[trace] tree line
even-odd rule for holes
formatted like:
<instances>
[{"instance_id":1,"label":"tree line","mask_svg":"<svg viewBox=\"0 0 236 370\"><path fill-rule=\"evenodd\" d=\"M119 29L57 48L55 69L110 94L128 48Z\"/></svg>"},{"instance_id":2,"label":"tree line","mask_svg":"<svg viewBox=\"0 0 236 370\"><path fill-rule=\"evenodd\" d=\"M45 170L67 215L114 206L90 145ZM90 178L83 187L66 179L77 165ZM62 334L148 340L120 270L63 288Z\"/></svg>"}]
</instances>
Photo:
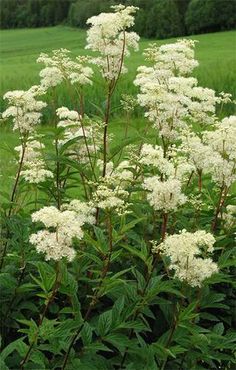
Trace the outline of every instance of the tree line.
<instances>
[{"instance_id":1,"label":"tree line","mask_svg":"<svg viewBox=\"0 0 236 370\"><path fill-rule=\"evenodd\" d=\"M136 22L134 30L144 37L151 38L165 38L190 34L213 32L232 29L236 27L236 0L0 0L1 9L0 28L5 29L14 28L37 27L52 26L60 24L65 24L76 27L86 28L86 20L90 17L104 11L108 11L111 5L119 3L130 5L138 6L140 9L136 17Z\"/></svg>"}]
</instances>

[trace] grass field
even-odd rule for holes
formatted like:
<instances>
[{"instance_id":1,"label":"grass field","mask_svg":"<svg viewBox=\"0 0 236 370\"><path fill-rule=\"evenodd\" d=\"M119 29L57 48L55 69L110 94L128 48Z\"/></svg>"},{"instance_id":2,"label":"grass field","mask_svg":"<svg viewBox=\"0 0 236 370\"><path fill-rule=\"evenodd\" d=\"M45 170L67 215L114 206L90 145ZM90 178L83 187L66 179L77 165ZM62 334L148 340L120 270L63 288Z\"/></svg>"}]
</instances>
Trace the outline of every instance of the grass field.
<instances>
[{"instance_id":1,"label":"grass field","mask_svg":"<svg viewBox=\"0 0 236 370\"><path fill-rule=\"evenodd\" d=\"M74 56L88 53L84 49L86 42L86 32L76 29L64 27L50 27L52 28L31 29L5 30L0 32L0 50L1 60L0 64L1 76L0 98L1 112L4 108L4 104L2 96L7 90L22 89L27 89L32 85L39 83L38 73L42 66L35 62L40 52L49 52L54 49L65 48L71 50ZM196 56L200 64L195 73L199 80L199 84L215 89L218 92L222 91L231 92L236 99L236 31L225 32L194 36L192 38L199 41L196 46ZM132 83L135 76L137 67L145 61L141 53L148 45L151 41L142 39L140 43L140 51L137 53L133 53L126 63L129 69L129 73L122 78L118 86L118 89L113 102L114 111L117 112L117 108L119 104L121 92L130 93L135 93L136 90ZM5 150L6 146L13 147L17 144L17 137L6 127L1 127L0 144L0 164L1 182L4 189L8 187L14 164L9 161L9 153ZM96 75L94 86L87 91L87 103L86 108L87 112L94 113L94 104L102 106L104 102L104 97L102 93L101 80ZM62 105L70 107L70 101L66 92L63 88L59 88L59 99L58 106ZM119 131L119 126L122 119L117 116L114 123L115 131ZM158 41L158 44L167 43L174 39ZM233 112L233 107L229 107L225 113L229 114ZM137 125L142 121L138 119L133 123ZM49 123L46 116L44 122Z\"/></svg>"},{"instance_id":2,"label":"grass field","mask_svg":"<svg viewBox=\"0 0 236 370\"><path fill-rule=\"evenodd\" d=\"M40 52L49 52L54 49L61 48L66 48L72 51L75 56L88 53L84 48L86 41L86 32L78 29L63 27L50 27L52 28L7 30L1 31L1 38L0 47L1 61L0 65L2 78L1 79L0 95L2 96L6 91L14 89L28 89L31 85L39 83L38 73L42 65L37 64L36 60ZM200 84L214 89L219 92L223 90L231 93L236 97L236 31L228 31L230 32L216 33L202 35L191 37L199 41L196 46L196 57L199 61L200 65L196 71L196 75L199 79ZM142 54L143 49L145 49L151 41L142 39L140 43L140 51L137 53L133 53L126 63L129 69L129 74L125 76L119 85L118 91L115 98L117 105L119 102L120 92L133 93L136 91L132 83L137 68L144 60ZM95 85L89 91L87 105L87 109L92 110L92 103L97 104L102 104L100 86ZM68 102L68 98L64 91L60 91L60 95L63 102ZM174 41L172 40L166 40L158 41L159 44ZM1 99L1 104L3 109L3 103Z\"/></svg>"}]
</instances>

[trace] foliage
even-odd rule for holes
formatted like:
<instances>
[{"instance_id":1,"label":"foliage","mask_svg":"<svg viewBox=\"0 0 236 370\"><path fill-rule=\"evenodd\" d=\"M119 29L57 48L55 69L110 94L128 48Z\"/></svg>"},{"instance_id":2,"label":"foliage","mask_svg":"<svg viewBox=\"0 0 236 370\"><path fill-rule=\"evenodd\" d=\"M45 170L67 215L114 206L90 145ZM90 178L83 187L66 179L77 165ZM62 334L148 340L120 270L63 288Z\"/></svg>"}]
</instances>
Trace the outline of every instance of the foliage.
<instances>
[{"instance_id":1,"label":"foliage","mask_svg":"<svg viewBox=\"0 0 236 370\"><path fill-rule=\"evenodd\" d=\"M186 13L186 24L189 34L202 33L216 31L221 30L225 30L235 28L236 24L236 5L235 1L219 0L191 0Z\"/></svg>"},{"instance_id":2,"label":"foliage","mask_svg":"<svg viewBox=\"0 0 236 370\"><path fill-rule=\"evenodd\" d=\"M37 27L41 27L49 25L51 26L62 23L66 19L71 2L71 0L60 0L60 6L55 6L55 1L53 0L1 0L0 7L1 7L0 28L14 28Z\"/></svg>"},{"instance_id":3,"label":"foliage","mask_svg":"<svg viewBox=\"0 0 236 370\"><path fill-rule=\"evenodd\" d=\"M149 11L147 15L147 21L145 37L149 37L154 38L163 39L176 36L180 36L184 34L184 26L181 22L179 11L176 1L172 0L162 1L164 0L159 0Z\"/></svg>"},{"instance_id":4,"label":"foliage","mask_svg":"<svg viewBox=\"0 0 236 370\"><path fill-rule=\"evenodd\" d=\"M64 23L74 27L87 28L86 20L92 16L108 10L111 5L120 3L139 7L139 12L136 20L135 29L142 37L164 39L170 37L207 32L234 29L236 24L235 13L236 15L235 1L221 0L122 0L60 0L58 7L55 0L1 0L1 13L0 28L14 28L37 27L52 26Z\"/></svg>"},{"instance_id":5,"label":"foliage","mask_svg":"<svg viewBox=\"0 0 236 370\"><path fill-rule=\"evenodd\" d=\"M135 8L124 8L120 6L113 13L93 18L88 32L91 57L76 58L64 49L40 55L40 84L25 91L17 90L6 93L7 108L2 115L4 122L12 121L19 138L19 147L11 152L15 160L16 175L12 180L11 192L2 192L1 215L1 348L0 363L2 369L130 369L203 369L232 368L236 365L234 353L236 337L234 329L235 289L235 205L234 190L236 149L234 137L236 117L216 117L216 105L222 106L231 100L230 94L217 95L213 90L201 87L191 75L198 62L194 59L194 42L188 39L161 46L153 45L144 51L148 64L139 67L135 82L140 94L129 96L125 90L119 108L123 118L115 137L111 130L113 123L111 117L114 93L119 86L121 75L127 73L126 66L130 48L137 48L138 36L128 31L134 20ZM87 85L104 81L98 88L106 104L97 106L96 115L86 112ZM145 112L145 125L135 126L134 111L138 103ZM71 100L69 108L57 104L62 85ZM38 124L47 110L48 124L42 132ZM93 71L96 67L101 77L97 80ZM45 108L45 92L50 97ZM100 43L102 31L104 43Z\"/></svg>"}]
</instances>

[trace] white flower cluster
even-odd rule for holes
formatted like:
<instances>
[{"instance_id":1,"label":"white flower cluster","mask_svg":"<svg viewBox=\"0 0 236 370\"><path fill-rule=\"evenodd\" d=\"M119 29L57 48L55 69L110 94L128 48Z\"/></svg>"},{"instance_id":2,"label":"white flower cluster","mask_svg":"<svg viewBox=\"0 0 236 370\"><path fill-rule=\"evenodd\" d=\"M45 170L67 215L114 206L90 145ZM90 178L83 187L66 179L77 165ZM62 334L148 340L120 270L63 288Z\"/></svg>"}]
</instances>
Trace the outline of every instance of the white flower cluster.
<instances>
[{"instance_id":1,"label":"white flower cluster","mask_svg":"<svg viewBox=\"0 0 236 370\"><path fill-rule=\"evenodd\" d=\"M106 176L101 178L102 181L108 185L115 186L119 186L119 188L125 189L126 185L129 185L130 183L133 179L133 174L132 170L133 166L128 160L124 160L119 163L117 167L114 167L114 165L112 161L108 162L107 165ZM98 159L97 164L100 170L102 171L103 167L103 161Z\"/></svg>"},{"instance_id":2,"label":"white flower cluster","mask_svg":"<svg viewBox=\"0 0 236 370\"><path fill-rule=\"evenodd\" d=\"M87 24L91 25L90 29L87 32L87 44L86 48L99 53L100 55L91 61L99 67L103 75L106 79L111 80L116 79L120 73L124 73L128 70L123 66L123 60L125 56L129 56L130 52L129 49L138 50L138 46L139 36L134 32L127 32L126 30L134 24L134 18L133 14L136 12L137 8L133 6L127 6L120 5L111 7L116 11L113 13L102 13L87 20Z\"/></svg>"},{"instance_id":3,"label":"white flower cluster","mask_svg":"<svg viewBox=\"0 0 236 370\"><path fill-rule=\"evenodd\" d=\"M129 213L128 208L130 204L126 202L130 193L126 189L131 183L133 180L133 174L132 169L134 168L132 164L127 160L123 160L116 167L112 161L107 162L106 176L100 176L96 185L96 190L93 195L93 201L96 207L109 211L111 210L115 211L120 215ZM103 168L103 160L97 159L97 165L98 169L102 172Z\"/></svg>"},{"instance_id":4,"label":"white flower cluster","mask_svg":"<svg viewBox=\"0 0 236 370\"><path fill-rule=\"evenodd\" d=\"M236 135L236 116L225 117L221 122L216 123L214 131L209 131L205 132L204 137L206 143L214 150L220 153L223 157L227 157L230 160L236 160L236 139L235 141Z\"/></svg>"},{"instance_id":5,"label":"white flower cluster","mask_svg":"<svg viewBox=\"0 0 236 370\"><path fill-rule=\"evenodd\" d=\"M70 110L65 107L61 107L56 110L56 113L60 120L57 125L59 127L64 127L63 138L58 141L59 145L63 145L69 141L77 138L78 139L70 148L71 153L73 157L77 158L80 163L87 163L89 160L89 156L94 154L98 151L102 141L101 130L102 129L101 125L93 121L88 121L86 126L82 122L82 118L80 114L76 111Z\"/></svg>"},{"instance_id":6,"label":"white flower cluster","mask_svg":"<svg viewBox=\"0 0 236 370\"><path fill-rule=\"evenodd\" d=\"M56 113L60 120L57 125L58 127L62 127L65 129L64 133L63 137L64 136L62 140L59 140L59 144L64 144L70 140L74 139L74 138L83 136L83 134L81 126L81 122L80 122L82 118L77 111L71 110L70 110L66 107L61 107L56 110Z\"/></svg>"},{"instance_id":7,"label":"white flower cluster","mask_svg":"<svg viewBox=\"0 0 236 370\"><path fill-rule=\"evenodd\" d=\"M153 67L139 66L138 73L134 82L140 89L140 94L138 94L138 103L142 106L147 108L146 116L159 131L159 136L172 140L178 138L179 131L187 127L189 120L192 122L198 122L206 124L213 124L215 121L215 106L218 101L214 90L197 86L197 79L184 76L189 74L198 63L194 59L194 50L193 52L194 43L190 40L180 40L174 44L163 45L158 49L155 45L147 51L148 56L154 61Z\"/></svg>"},{"instance_id":8,"label":"white flower cluster","mask_svg":"<svg viewBox=\"0 0 236 370\"><path fill-rule=\"evenodd\" d=\"M219 123L216 117L216 104L223 104L231 101L231 95L222 92L217 98L214 90L209 89L198 86L198 79L188 76L198 64L194 59L194 43L190 40L179 40L175 43L158 47L153 44L145 53L148 60L153 62L153 67L139 66L135 84L141 88L138 100L139 104L147 109L146 115L153 124L154 128L157 128L163 147L144 144L140 153L140 164L155 167L154 174L157 172L163 182L167 180L188 180L194 171L199 177L200 187L202 174L210 174L214 183L226 190L233 184L236 178L236 115L225 118ZM157 176L151 186L152 179L147 179L147 184L143 186L148 190L153 191L155 183L159 185ZM196 128L203 125L208 126L208 131L197 132ZM148 194L149 201L154 205L156 197Z\"/></svg>"},{"instance_id":9,"label":"white flower cluster","mask_svg":"<svg viewBox=\"0 0 236 370\"><path fill-rule=\"evenodd\" d=\"M94 224L95 223L95 219L94 215L96 211L93 204L83 202L77 199L75 199L70 202L70 203L62 205L62 210L65 210L74 211L80 219L82 223Z\"/></svg>"},{"instance_id":10,"label":"white flower cluster","mask_svg":"<svg viewBox=\"0 0 236 370\"><path fill-rule=\"evenodd\" d=\"M13 125L13 130L19 130L20 135L25 135L34 130L35 126L40 122L41 116L40 111L46 106L46 102L36 100L35 98L43 92L37 86L33 86L30 90L25 91L21 90L9 91L5 94L3 98L8 101L9 107L3 112L2 116L3 120L5 118L12 117L14 126Z\"/></svg>"},{"instance_id":11,"label":"white flower cluster","mask_svg":"<svg viewBox=\"0 0 236 370\"><path fill-rule=\"evenodd\" d=\"M93 195L93 204L97 207L103 209L107 211L111 211L111 210L115 211L119 214L117 215L122 215L128 213L128 208L129 204L126 201L129 195L129 193L118 186L112 188L105 184L99 184L96 190Z\"/></svg>"},{"instance_id":12,"label":"white flower cluster","mask_svg":"<svg viewBox=\"0 0 236 370\"><path fill-rule=\"evenodd\" d=\"M179 39L176 43L164 44L159 47L154 44L149 48L145 49L145 55L148 60L150 60L159 66L159 69L171 71L173 75L179 75L183 76L188 75L198 66L198 62L194 58L194 48L196 41L188 39Z\"/></svg>"},{"instance_id":13,"label":"white flower cluster","mask_svg":"<svg viewBox=\"0 0 236 370\"><path fill-rule=\"evenodd\" d=\"M187 201L187 197L181 192L181 182L177 179L171 178L164 181L160 180L159 176L153 176L145 179L143 185L144 189L148 191L147 199L152 207L156 210L163 210L166 214L170 211L176 211L177 207L183 205Z\"/></svg>"},{"instance_id":14,"label":"white flower cluster","mask_svg":"<svg viewBox=\"0 0 236 370\"><path fill-rule=\"evenodd\" d=\"M154 253L161 251L162 253L170 258L170 269L174 270L175 274L175 278L186 282L193 287L201 286L203 281L218 271L217 264L213 262L211 258L204 258L200 257L213 252L213 246L215 242L213 235L204 231L197 231L194 233L190 233L183 229L180 234L176 234L165 237L167 238L158 247L156 244L153 248Z\"/></svg>"},{"instance_id":15,"label":"white flower cluster","mask_svg":"<svg viewBox=\"0 0 236 370\"><path fill-rule=\"evenodd\" d=\"M88 57L77 57L76 61L72 60L69 56L70 51L66 49L61 49L53 51L51 56L42 52L37 60L38 63L43 63L46 67L40 71L41 83L42 89L46 90L51 87L54 87L60 84L65 80L66 80L73 84L77 84L81 86L88 84L92 84L91 79L93 75L93 70L89 67L84 64L88 62Z\"/></svg>"},{"instance_id":16,"label":"white flower cluster","mask_svg":"<svg viewBox=\"0 0 236 370\"><path fill-rule=\"evenodd\" d=\"M203 143L200 137L193 132L187 132L181 136L182 143L181 144L181 149L186 156L186 160L191 164L192 164L193 168L196 172L201 171L208 173L211 168L213 163L215 159L215 154L211 147Z\"/></svg>"},{"instance_id":17,"label":"white flower cluster","mask_svg":"<svg viewBox=\"0 0 236 370\"><path fill-rule=\"evenodd\" d=\"M215 124L215 131L210 131L204 132L203 139L206 144L211 148L214 153L214 158L210 171L213 181L220 186L224 186L229 187L236 181L236 139L235 141L236 133L236 116L231 116L223 119L222 121Z\"/></svg>"},{"instance_id":18,"label":"white flower cluster","mask_svg":"<svg viewBox=\"0 0 236 370\"><path fill-rule=\"evenodd\" d=\"M139 163L142 164L154 167L156 168L163 179L168 178L175 178L179 180L183 180L187 174L190 174L194 169L193 165L187 162L186 161L186 157L182 156L183 155L178 155L178 151L176 147L172 145L172 148L168 150L164 158L164 152L161 146L156 145L154 146L150 144L144 144L142 147L139 158Z\"/></svg>"},{"instance_id":19,"label":"white flower cluster","mask_svg":"<svg viewBox=\"0 0 236 370\"><path fill-rule=\"evenodd\" d=\"M135 85L139 86L141 92L138 96L138 101L140 105L147 108L145 115L159 131L159 136L171 140L178 139L179 131L186 128L190 119L193 122L204 122L204 124L212 124L216 121L214 116L216 100L215 93L213 90L196 86L197 80L191 77L175 77L163 78L159 76L160 72L150 67L139 67L137 76L135 81Z\"/></svg>"},{"instance_id":20,"label":"white flower cluster","mask_svg":"<svg viewBox=\"0 0 236 370\"><path fill-rule=\"evenodd\" d=\"M53 178L53 173L45 168L45 162L42 157L42 149L44 148L44 144L36 140L29 140L26 144L23 161L23 169L21 172L21 176L28 182L33 184L37 184L46 181L47 178ZM23 146L18 146L14 148L19 154L19 158L23 157L22 156Z\"/></svg>"},{"instance_id":21,"label":"white flower cluster","mask_svg":"<svg viewBox=\"0 0 236 370\"><path fill-rule=\"evenodd\" d=\"M135 108L137 104L137 100L134 96L126 94L122 94L121 105L124 111L128 112L126 113L132 112Z\"/></svg>"},{"instance_id":22,"label":"white flower cluster","mask_svg":"<svg viewBox=\"0 0 236 370\"><path fill-rule=\"evenodd\" d=\"M229 205L226 207L226 211L223 213L222 218L224 221L226 229L231 229L236 228L236 205Z\"/></svg>"},{"instance_id":23,"label":"white flower cluster","mask_svg":"<svg viewBox=\"0 0 236 370\"><path fill-rule=\"evenodd\" d=\"M150 165L159 168L162 173L167 173L169 172L167 168L168 168L170 164L168 160L164 157L164 152L162 147L157 145L154 146L150 144L144 143L141 149L139 163L146 165ZM171 170L172 172L172 166L171 168L170 172Z\"/></svg>"},{"instance_id":24,"label":"white flower cluster","mask_svg":"<svg viewBox=\"0 0 236 370\"><path fill-rule=\"evenodd\" d=\"M94 219L93 215L94 209L76 200L68 204L63 206L63 210L58 210L55 206L44 207L38 211L32 214L32 222L40 222L44 225L46 229L38 231L37 233L31 235L30 242L36 246L37 253L44 253L46 261L51 259L58 261L64 257L71 261L75 258L76 253L72 246L74 237L80 241L83 237L83 233L82 226L86 223L93 223Z\"/></svg>"}]
</instances>

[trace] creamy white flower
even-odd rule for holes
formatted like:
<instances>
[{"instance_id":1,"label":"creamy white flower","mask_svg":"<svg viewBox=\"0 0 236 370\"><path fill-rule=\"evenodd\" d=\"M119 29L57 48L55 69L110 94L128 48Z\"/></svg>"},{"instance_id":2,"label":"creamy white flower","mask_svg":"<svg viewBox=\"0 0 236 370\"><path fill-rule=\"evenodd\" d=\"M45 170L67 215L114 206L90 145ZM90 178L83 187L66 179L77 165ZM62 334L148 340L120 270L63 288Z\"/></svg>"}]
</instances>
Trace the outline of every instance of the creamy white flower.
<instances>
[{"instance_id":1,"label":"creamy white flower","mask_svg":"<svg viewBox=\"0 0 236 370\"><path fill-rule=\"evenodd\" d=\"M180 130L186 129L189 125L189 122L193 123L195 122L206 125L212 124L216 121L215 112L215 106L218 101L214 90L197 86L198 82L196 78L188 77L188 75L198 63L194 59L194 53L193 49L194 43L190 40L181 40L174 44L164 45L160 47L153 46L146 51L147 57L155 63L152 67L140 66L135 80L134 84L140 88L140 92L138 95L138 103L147 109L145 116L152 122L154 127L158 129L160 138L165 138L172 141L178 138Z\"/></svg>"},{"instance_id":2,"label":"creamy white flower","mask_svg":"<svg viewBox=\"0 0 236 370\"><path fill-rule=\"evenodd\" d=\"M56 113L60 120L58 124L58 127L65 127L70 126L79 125L82 118L80 114L76 111L72 110L70 110L66 107L61 107L56 110Z\"/></svg>"},{"instance_id":3,"label":"creamy white flower","mask_svg":"<svg viewBox=\"0 0 236 370\"><path fill-rule=\"evenodd\" d=\"M127 185L131 184L130 183L133 179L133 174L132 170L133 166L128 160L124 160L119 163L117 167L114 167L114 165L112 161L108 162L106 168L106 176L101 178L102 182L110 186L116 186L120 188L121 189L125 189ZM98 166L101 171L103 170L103 161L98 159L97 164Z\"/></svg>"},{"instance_id":4,"label":"creamy white flower","mask_svg":"<svg viewBox=\"0 0 236 370\"><path fill-rule=\"evenodd\" d=\"M211 166L210 171L213 181L220 186L224 186L229 187L233 184L236 179L236 143L235 139L236 135L236 116L225 117L221 122L217 122L214 127L216 129L213 131L205 131L203 135L203 139L204 143L208 145L214 153L214 159Z\"/></svg>"},{"instance_id":5,"label":"creamy white flower","mask_svg":"<svg viewBox=\"0 0 236 370\"><path fill-rule=\"evenodd\" d=\"M213 262L211 258L202 258L202 256L213 252L214 248L215 239L212 234L200 230L194 233L190 233L183 229L180 234L176 234L168 236L166 238L160 245L154 244L153 251L155 253L161 252L170 258L170 269L175 270L175 277L182 281L186 281L190 285L194 287L201 286L203 281L214 273L218 272L217 264Z\"/></svg>"},{"instance_id":6,"label":"creamy white flower","mask_svg":"<svg viewBox=\"0 0 236 370\"><path fill-rule=\"evenodd\" d=\"M228 93L226 93L222 91L222 92L219 93L219 98L218 96L217 103L219 104L223 104L232 102L232 94Z\"/></svg>"},{"instance_id":7,"label":"creamy white flower","mask_svg":"<svg viewBox=\"0 0 236 370\"><path fill-rule=\"evenodd\" d=\"M163 174L170 175L174 173L174 167L172 163L165 158L164 157L164 152L161 146L154 146L150 144L143 144L140 154L139 163L146 165L153 166L159 169L159 171Z\"/></svg>"},{"instance_id":8,"label":"creamy white flower","mask_svg":"<svg viewBox=\"0 0 236 370\"><path fill-rule=\"evenodd\" d=\"M223 213L222 218L224 221L226 229L234 229L232 228L236 227L236 205L229 205L226 207L226 211Z\"/></svg>"},{"instance_id":9,"label":"creamy white flower","mask_svg":"<svg viewBox=\"0 0 236 370\"><path fill-rule=\"evenodd\" d=\"M128 213L127 209L129 205L126 201L128 197L129 193L118 186L114 188L113 189L104 184L99 184L93 196L93 202L96 207L109 211L113 210L115 211L120 215Z\"/></svg>"},{"instance_id":10,"label":"creamy white flower","mask_svg":"<svg viewBox=\"0 0 236 370\"><path fill-rule=\"evenodd\" d=\"M99 67L104 77L109 80L112 80L118 77L120 73L126 73L127 69L124 67L123 60L124 56L129 56L130 52L129 49L138 50L138 46L139 36L133 32L127 32L127 28L131 27L134 23L134 18L133 14L136 12L137 8L130 6L125 7L121 5L112 7L115 11L114 13L101 13L88 19L87 24L91 25L90 29L87 32L87 44L86 48L99 53L99 56L91 61Z\"/></svg>"},{"instance_id":11,"label":"creamy white flower","mask_svg":"<svg viewBox=\"0 0 236 370\"><path fill-rule=\"evenodd\" d=\"M187 134L181 136L182 143L181 145L181 149L185 154L188 158L189 163L193 165L196 171L204 171L202 172L208 173L209 171L212 167L212 165L215 161L216 154L209 145L207 145L202 142L201 138L196 135L195 133L191 132L187 132Z\"/></svg>"},{"instance_id":12,"label":"creamy white flower","mask_svg":"<svg viewBox=\"0 0 236 370\"><path fill-rule=\"evenodd\" d=\"M94 215L96 211L96 210L92 204L83 202L79 200L75 199L73 199L70 203L62 205L62 210L66 210L66 209L70 211L74 211L77 215L80 218L81 222L86 223L93 224L95 223L95 219Z\"/></svg>"},{"instance_id":13,"label":"creamy white flower","mask_svg":"<svg viewBox=\"0 0 236 370\"><path fill-rule=\"evenodd\" d=\"M178 148L174 146L170 147L166 153L166 157L164 157L164 152L161 146L156 145L155 147L150 144L143 144L140 154L139 163L154 167L156 168L162 177L162 179L170 178L177 179L181 181L187 179L189 174L194 170L194 166L186 161L186 156L180 155Z\"/></svg>"},{"instance_id":14,"label":"creamy white flower","mask_svg":"<svg viewBox=\"0 0 236 370\"><path fill-rule=\"evenodd\" d=\"M152 207L156 210L162 210L167 213L170 211L174 211L180 206L186 202L187 198L181 191L181 182L176 179L169 179L166 181L160 181L159 176L154 176L145 179L143 185L144 189L148 191L147 195L147 199Z\"/></svg>"},{"instance_id":15,"label":"creamy white flower","mask_svg":"<svg viewBox=\"0 0 236 370\"><path fill-rule=\"evenodd\" d=\"M45 90L49 89L50 87L54 87L60 84L65 80L66 80L73 84L77 84L81 86L88 84L92 84L91 79L93 75L93 71L89 66L83 65L89 61L89 57L77 57L76 61L72 60L69 56L70 51L66 49L61 49L53 51L51 56L42 52L37 60L38 63L43 63L46 67L40 71L41 83L41 87Z\"/></svg>"},{"instance_id":16,"label":"creamy white flower","mask_svg":"<svg viewBox=\"0 0 236 370\"><path fill-rule=\"evenodd\" d=\"M126 94L122 94L121 105L123 109L127 112L132 112L137 104L137 99L131 95Z\"/></svg>"},{"instance_id":17,"label":"creamy white flower","mask_svg":"<svg viewBox=\"0 0 236 370\"><path fill-rule=\"evenodd\" d=\"M223 157L226 156L231 160L236 160L236 139L235 141L236 135L236 116L225 117L221 122L218 122L215 126L215 131L209 131L205 132L203 137L205 142L214 150L220 153Z\"/></svg>"},{"instance_id":18,"label":"creamy white flower","mask_svg":"<svg viewBox=\"0 0 236 370\"><path fill-rule=\"evenodd\" d=\"M63 127L64 131L60 140L58 140L59 145L63 145L69 141L74 139L78 139L69 148L69 152L73 158L77 159L81 163L85 163L89 162L89 157L93 156L99 149L101 145L102 141L102 125L96 121L88 120L89 119L84 120L80 114L77 111L71 110L65 107L61 107L56 110L56 113L60 120L57 125L59 127Z\"/></svg>"},{"instance_id":19,"label":"creamy white flower","mask_svg":"<svg viewBox=\"0 0 236 370\"><path fill-rule=\"evenodd\" d=\"M75 257L76 254L74 249L70 247L64 239L64 235L58 235L55 231L55 234L47 230L42 230L30 236L30 243L36 246L37 253L45 253L45 260L49 260L53 259L53 260L57 261L64 257L68 259L68 261L72 261Z\"/></svg>"},{"instance_id":20,"label":"creamy white flower","mask_svg":"<svg viewBox=\"0 0 236 370\"><path fill-rule=\"evenodd\" d=\"M63 75L57 67L46 67L40 71L39 75L41 79L41 84L42 88L46 90L51 87L54 87L60 84L63 80Z\"/></svg>"},{"instance_id":21,"label":"creamy white flower","mask_svg":"<svg viewBox=\"0 0 236 370\"><path fill-rule=\"evenodd\" d=\"M45 226L46 230L39 231L35 234L32 234L30 238L30 242L35 245L38 252L44 252L46 260L59 260L65 256L71 262L74 258L76 253L72 246L74 237L79 240L83 238L83 232L82 227L85 223L94 222L92 215L87 207L81 203L79 205L75 200L72 204L63 206L64 210L60 211L55 206L44 207L38 211L32 214L32 222L40 222ZM67 207L71 208L70 210L65 208ZM86 218L87 214L90 217Z\"/></svg>"},{"instance_id":22,"label":"creamy white flower","mask_svg":"<svg viewBox=\"0 0 236 370\"><path fill-rule=\"evenodd\" d=\"M9 107L2 113L2 118L7 118L12 117L14 126L13 125L13 130L19 130L20 134L23 135L33 131L36 125L40 123L41 115L41 111L47 104L42 101L35 100L39 93L36 87L32 87L32 88L26 91L21 90L9 91L5 94L3 98L8 101Z\"/></svg>"},{"instance_id":23,"label":"creamy white flower","mask_svg":"<svg viewBox=\"0 0 236 370\"><path fill-rule=\"evenodd\" d=\"M159 131L159 136L173 140L179 135L179 131L188 127L188 121L204 123L205 124L213 124L215 121L215 107L216 101L215 92L209 89L197 87L197 80L193 78L177 77L160 78L158 73L154 70L156 69L139 67L137 77L134 83L140 87L140 94L138 94L138 103L142 106L147 108L146 116Z\"/></svg>"},{"instance_id":24,"label":"creamy white flower","mask_svg":"<svg viewBox=\"0 0 236 370\"><path fill-rule=\"evenodd\" d=\"M221 187L222 186L230 187L236 180L236 166L235 162L231 161L229 161L225 159L216 153L214 162L209 172L210 172L212 176L212 180Z\"/></svg>"},{"instance_id":25,"label":"creamy white flower","mask_svg":"<svg viewBox=\"0 0 236 370\"><path fill-rule=\"evenodd\" d=\"M27 182L37 184L45 181L49 178L53 178L53 173L45 168L46 164L42 157L42 149L44 148L44 144L36 140L32 140L31 137L27 142L24 152L23 163L23 170L21 171L21 175ZM22 158L23 150L23 146L18 146L14 148L19 154L19 158Z\"/></svg>"},{"instance_id":26,"label":"creamy white flower","mask_svg":"<svg viewBox=\"0 0 236 370\"><path fill-rule=\"evenodd\" d=\"M155 63L158 68L164 70L170 70L175 76L176 74L183 75L187 75L192 72L194 68L198 66L198 62L194 58L194 48L196 41L188 39L180 39L175 43L165 44L158 47L157 45L153 44L149 48L145 50L145 55L147 59Z\"/></svg>"}]
</instances>

